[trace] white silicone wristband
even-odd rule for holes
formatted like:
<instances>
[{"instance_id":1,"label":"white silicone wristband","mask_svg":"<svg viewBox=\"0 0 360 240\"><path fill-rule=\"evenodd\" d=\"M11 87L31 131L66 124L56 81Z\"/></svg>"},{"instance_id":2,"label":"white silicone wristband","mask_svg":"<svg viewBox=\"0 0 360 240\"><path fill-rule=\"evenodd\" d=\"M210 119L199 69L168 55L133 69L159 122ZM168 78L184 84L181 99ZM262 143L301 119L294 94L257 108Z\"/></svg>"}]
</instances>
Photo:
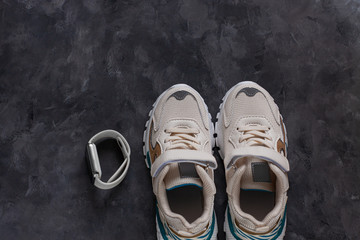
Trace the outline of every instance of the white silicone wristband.
<instances>
[{"instance_id":1,"label":"white silicone wristband","mask_svg":"<svg viewBox=\"0 0 360 240\"><path fill-rule=\"evenodd\" d=\"M129 144L126 140L121 134L116 131L112 130L105 130L98 133L91 138L88 143L87 148L88 157L91 169L91 173L94 180L94 185L101 189L109 189L113 188L122 182L126 175L130 164L130 153L131 153ZM101 167L97 151L96 144L108 139L115 139L117 142L121 150L124 157L124 161L117 170L110 178L107 182L103 182L101 179L102 174Z\"/></svg>"}]
</instances>

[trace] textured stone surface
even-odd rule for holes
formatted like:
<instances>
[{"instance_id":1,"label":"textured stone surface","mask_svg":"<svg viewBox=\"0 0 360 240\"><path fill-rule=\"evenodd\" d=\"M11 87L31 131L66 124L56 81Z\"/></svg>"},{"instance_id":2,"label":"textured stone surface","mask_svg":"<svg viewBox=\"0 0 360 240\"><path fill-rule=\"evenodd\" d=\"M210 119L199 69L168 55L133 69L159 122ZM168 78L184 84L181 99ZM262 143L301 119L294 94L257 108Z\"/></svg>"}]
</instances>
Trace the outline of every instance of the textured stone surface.
<instances>
[{"instance_id":1,"label":"textured stone surface","mask_svg":"<svg viewBox=\"0 0 360 240\"><path fill-rule=\"evenodd\" d=\"M0 239L155 239L155 210L150 177L142 157L142 135L147 115L157 96L171 85L182 82L191 85L201 93L214 117L224 93L232 86L242 80L256 81L270 92L279 106L287 126L289 139L289 159L291 164L287 239L360 239L360 48L360 1L325 0L321 1L297 0L264 1L256 0L208 1L192 0L174 1L160 0L156 1L34 0L1 0L0 6ZM128 140L132 148L131 167L125 181L112 191L97 190L90 184L84 159L86 141L98 131L109 128L120 131ZM222 230L226 200L223 164L216 172L217 195L215 203L220 230L219 239L225 239ZM117 165L109 162L109 172Z\"/></svg>"}]
</instances>

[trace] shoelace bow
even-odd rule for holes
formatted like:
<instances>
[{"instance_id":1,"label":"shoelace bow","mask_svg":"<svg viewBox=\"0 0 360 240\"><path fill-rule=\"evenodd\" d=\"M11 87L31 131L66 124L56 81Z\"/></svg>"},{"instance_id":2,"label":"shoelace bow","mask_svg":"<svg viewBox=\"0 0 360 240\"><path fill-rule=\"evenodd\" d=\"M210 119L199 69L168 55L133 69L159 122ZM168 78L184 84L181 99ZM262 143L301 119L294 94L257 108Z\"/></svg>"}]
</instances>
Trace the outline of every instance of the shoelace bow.
<instances>
[{"instance_id":1,"label":"shoelace bow","mask_svg":"<svg viewBox=\"0 0 360 240\"><path fill-rule=\"evenodd\" d=\"M170 133L169 137L165 138L165 143L170 142L172 142L170 146L166 148L166 150L175 149L185 149L198 150L200 146L200 143L196 136L196 134L197 134L201 132L197 129L193 128L189 128L173 127L175 128L170 128L165 130L166 133Z\"/></svg>"},{"instance_id":2,"label":"shoelace bow","mask_svg":"<svg viewBox=\"0 0 360 240\"><path fill-rule=\"evenodd\" d=\"M272 139L270 135L268 133L269 127L258 125L249 125L245 126L241 126L236 129L240 132L243 132L243 134L239 139L239 143L246 141L246 143L250 146L264 146L269 148L273 148L272 143Z\"/></svg>"}]
</instances>

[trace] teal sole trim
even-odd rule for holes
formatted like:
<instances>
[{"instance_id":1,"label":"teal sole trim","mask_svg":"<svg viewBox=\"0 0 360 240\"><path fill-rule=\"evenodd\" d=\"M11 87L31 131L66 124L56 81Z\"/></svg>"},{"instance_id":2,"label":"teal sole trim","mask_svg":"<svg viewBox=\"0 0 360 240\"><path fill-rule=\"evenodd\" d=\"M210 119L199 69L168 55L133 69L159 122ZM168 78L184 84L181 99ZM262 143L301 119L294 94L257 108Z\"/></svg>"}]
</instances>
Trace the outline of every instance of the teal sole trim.
<instances>
[{"instance_id":1,"label":"teal sole trim","mask_svg":"<svg viewBox=\"0 0 360 240\"><path fill-rule=\"evenodd\" d=\"M168 240L168 238L166 234L165 230L159 215L159 211L157 205L156 208L156 217L159 229L160 229L160 234L161 232L162 237L164 240Z\"/></svg>"},{"instance_id":2,"label":"teal sole trim","mask_svg":"<svg viewBox=\"0 0 360 240\"><path fill-rule=\"evenodd\" d=\"M192 183L186 183L188 184L183 184L176 186L173 187L169 189L165 189L168 191L170 191L181 187L190 186L195 186L201 189L202 189L204 188L196 184Z\"/></svg>"},{"instance_id":3,"label":"teal sole trim","mask_svg":"<svg viewBox=\"0 0 360 240\"><path fill-rule=\"evenodd\" d=\"M215 225L215 221L216 223L215 218L215 213L214 211L212 219L212 223L210 227L210 231L209 231L207 240L210 240L212 237L214 233ZM201 240L201 237L200 238Z\"/></svg>"},{"instance_id":4,"label":"teal sole trim","mask_svg":"<svg viewBox=\"0 0 360 240\"><path fill-rule=\"evenodd\" d=\"M149 150L146 155L146 157L149 169L151 167L151 163L150 159Z\"/></svg>"},{"instance_id":5,"label":"teal sole trim","mask_svg":"<svg viewBox=\"0 0 360 240\"><path fill-rule=\"evenodd\" d=\"M228 225L231 233L236 240L242 240L235 234L234 227L230 213L230 210L228 205L227 210L227 215Z\"/></svg>"}]
</instances>

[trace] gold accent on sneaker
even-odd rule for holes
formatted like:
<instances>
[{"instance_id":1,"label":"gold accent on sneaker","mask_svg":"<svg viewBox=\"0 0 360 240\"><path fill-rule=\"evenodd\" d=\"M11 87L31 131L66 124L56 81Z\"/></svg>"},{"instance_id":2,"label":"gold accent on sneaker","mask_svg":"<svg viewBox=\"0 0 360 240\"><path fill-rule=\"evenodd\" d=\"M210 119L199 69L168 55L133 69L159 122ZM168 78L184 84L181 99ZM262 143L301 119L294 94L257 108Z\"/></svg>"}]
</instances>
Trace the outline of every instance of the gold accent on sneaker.
<instances>
[{"instance_id":1,"label":"gold accent on sneaker","mask_svg":"<svg viewBox=\"0 0 360 240\"><path fill-rule=\"evenodd\" d=\"M152 134L153 124L153 120L152 123L151 123L149 131L150 131L149 138L149 152L151 163L155 163L154 162L158 156L159 157L161 154L161 148L158 142L156 144L154 148L153 147L151 142Z\"/></svg>"},{"instance_id":2,"label":"gold accent on sneaker","mask_svg":"<svg viewBox=\"0 0 360 240\"><path fill-rule=\"evenodd\" d=\"M287 156L286 147L285 143L280 139L277 141L277 150L280 154L282 150L285 157ZM282 131L283 135L283 139L285 140L286 139L284 125L282 118L280 118Z\"/></svg>"}]
</instances>

